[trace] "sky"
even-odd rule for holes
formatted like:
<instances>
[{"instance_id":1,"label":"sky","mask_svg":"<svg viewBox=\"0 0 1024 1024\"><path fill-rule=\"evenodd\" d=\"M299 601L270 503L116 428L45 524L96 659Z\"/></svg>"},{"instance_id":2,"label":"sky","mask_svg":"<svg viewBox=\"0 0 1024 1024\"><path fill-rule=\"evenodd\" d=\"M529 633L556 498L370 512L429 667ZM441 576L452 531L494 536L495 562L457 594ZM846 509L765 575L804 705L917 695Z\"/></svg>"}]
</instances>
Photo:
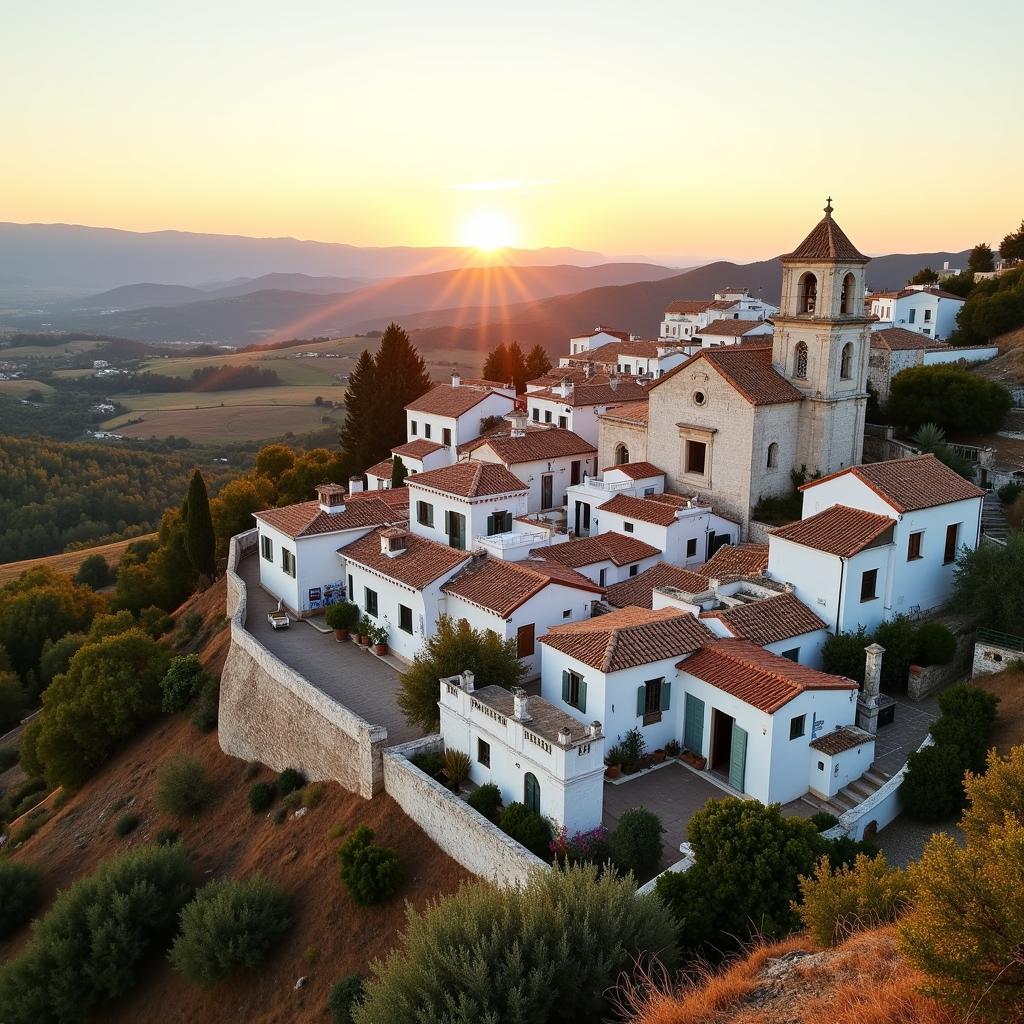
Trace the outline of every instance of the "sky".
<instances>
[{"instance_id":1,"label":"sky","mask_svg":"<svg viewBox=\"0 0 1024 1024\"><path fill-rule=\"evenodd\" d=\"M1021 183L1024 4L995 0L826 4L809 0L634 0L630 3L519 0L515 4L331 0L198 2L194 0L54 0L5 6L0 43L0 220L299 237L356 244L573 246L619 257L642 256L679 265L710 258L760 259L796 246L832 195L837 220L867 253L957 250L984 239L995 244L1024 218Z\"/></svg>"}]
</instances>

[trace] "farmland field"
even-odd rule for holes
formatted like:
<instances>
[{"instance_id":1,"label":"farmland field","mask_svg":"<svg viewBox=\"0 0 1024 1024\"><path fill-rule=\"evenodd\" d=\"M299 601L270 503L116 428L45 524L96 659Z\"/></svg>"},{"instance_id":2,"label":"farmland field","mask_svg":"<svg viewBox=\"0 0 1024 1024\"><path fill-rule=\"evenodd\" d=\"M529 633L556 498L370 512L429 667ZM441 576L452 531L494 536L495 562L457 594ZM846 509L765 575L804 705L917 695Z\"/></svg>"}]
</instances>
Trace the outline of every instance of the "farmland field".
<instances>
[{"instance_id":1,"label":"farmland field","mask_svg":"<svg viewBox=\"0 0 1024 1024\"><path fill-rule=\"evenodd\" d=\"M103 424L103 429L114 431L126 437L146 439L152 437L181 436L200 443L218 443L256 441L279 437L289 432L302 433L318 430L327 424L323 421L328 415L339 426L344 413L309 405L265 405L227 406L197 409L171 409L135 412L113 418ZM143 422L121 427L126 420L142 416Z\"/></svg>"},{"instance_id":2,"label":"farmland field","mask_svg":"<svg viewBox=\"0 0 1024 1024\"><path fill-rule=\"evenodd\" d=\"M284 385L280 386L215 392L174 392L143 394L119 394L112 396L112 400L132 411L148 411L211 408L222 406L312 406L316 397L322 397L325 403L343 403L346 391L346 387L330 384L324 387L296 386Z\"/></svg>"},{"instance_id":3,"label":"farmland field","mask_svg":"<svg viewBox=\"0 0 1024 1024\"><path fill-rule=\"evenodd\" d=\"M60 572L73 575L84 560L94 554L101 554L111 566L116 566L127 547L139 539L156 537L156 534L147 534L142 537L135 537L89 548L27 560L0 564L0 587L16 578L26 571L41 565L46 565Z\"/></svg>"},{"instance_id":4,"label":"farmland field","mask_svg":"<svg viewBox=\"0 0 1024 1024\"><path fill-rule=\"evenodd\" d=\"M7 348L1 350L4 359L50 359L83 353L94 349L105 343L99 341L91 340L74 340L58 345L51 346L35 345L26 345Z\"/></svg>"},{"instance_id":5,"label":"farmland field","mask_svg":"<svg viewBox=\"0 0 1024 1024\"><path fill-rule=\"evenodd\" d=\"M19 380L0 380L0 394L5 394L17 397L23 397L34 391L38 391L45 397L52 395L54 389L50 385L34 380L17 379Z\"/></svg>"}]
</instances>

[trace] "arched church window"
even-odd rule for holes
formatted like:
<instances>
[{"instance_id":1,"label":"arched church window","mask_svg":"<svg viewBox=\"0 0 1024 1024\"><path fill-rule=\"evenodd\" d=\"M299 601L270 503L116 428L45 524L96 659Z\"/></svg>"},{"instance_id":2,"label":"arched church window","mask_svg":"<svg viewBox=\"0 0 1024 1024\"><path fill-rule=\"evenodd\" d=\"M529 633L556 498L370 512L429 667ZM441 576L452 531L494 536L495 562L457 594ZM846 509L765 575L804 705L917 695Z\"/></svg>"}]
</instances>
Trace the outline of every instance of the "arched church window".
<instances>
[{"instance_id":1,"label":"arched church window","mask_svg":"<svg viewBox=\"0 0 1024 1024\"><path fill-rule=\"evenodd\" d=\"M847 273L844 278L842 286L841 311L843 315L853 315L856 289L856 281L853 273Z\"/></svg>"},{"instance_id":2,"label":"arched church window","mask_svg":"<svg viewBox=\"0 0 1024 1024\"><path fill-rule=\"evenodd\" d=\"M625 445L620 443L615 449L615 465L621 465L629 463L629 450Z\"/></svg>"},{"instance_id":3,"label":"arched church window","mask_svg":"<svg viewBox=\"0 0 1024 1024\"><path fill-rule=\"evenodd\" d=\"M806 380L808 373L808 349L807 344L801 341L795 346L794 361L794 369L793 373L795 378Z\"/></svg>"},{"instance_id":4,"label":"arched church window","mask_svg":"<svg viewBox=\"0 0 1024 1024\"><path fill-rule=\"evenodd\" d=\"M773 442L768 445L766 465L768 469L773 469L777 467L778 463L778 444Z\"/></svg>"},{"instance_id":5,"label":"arched church window","mask_svg":"<svg viewBox=\"0 0 1024 1024\"><path fill-rule=\"evenodd\" d=\"M817 278L812 272L805 272L800 279L798 289L798 298L797 313L813 313L816 307L817 291Z\"/></svg>"},{"instance_id":6,"label":"arched church window","mask_svg":"<svg viewBox=\"0 0 1024 1024\"><path fill-rule=\"evenodd\" d=\"M843 347L841 354L841 358L840 375L841 379L850 379L852 375L853 346L852 342L847 342Z\"/></svg>"}]
</instances>

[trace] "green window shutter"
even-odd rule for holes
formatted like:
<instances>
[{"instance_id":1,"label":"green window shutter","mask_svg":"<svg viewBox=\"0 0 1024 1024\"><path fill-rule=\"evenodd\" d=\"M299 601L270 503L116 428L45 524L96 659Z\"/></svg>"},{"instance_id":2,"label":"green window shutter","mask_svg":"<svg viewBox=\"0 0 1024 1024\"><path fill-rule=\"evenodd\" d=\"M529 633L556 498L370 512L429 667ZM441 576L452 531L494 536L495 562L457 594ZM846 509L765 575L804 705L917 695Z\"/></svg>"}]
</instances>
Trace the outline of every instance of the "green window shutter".
<instances>
[{"instance_id":1,"label":"green window shutter","mask_svg":"<svg viewBox=\"0 0 1024 1024\"><path fill-rule=\"evenodd\" d=\"M637 688L637 717L643 717L646 709L646 685L642 684Z\"/></svg>"},{"instance_id":2,"label":"green window shutter","mask_svg":"<svg viewBox=\"0 0 1024 1024\"><path fill-rule=\"evenodd\" d=\"M449 510L445 510L444 515L444 529L445 533L450 535L451 531L450 524L450 516L451 514Z\"/></svg>"},{"instance_id":3,"label":"green window shutter","mask_svg":"<svg viewBox=\"0 0 1024 1024\"><path fill-rule=\"evenodd\" d=\"M582 713L586 713L587 695L587 685L585 680L581 679L579 685L579 709Z\"/></svg>"},{"instance_id":4,"label":"green window shutter","mask_svg":"<svg viewBox=\"0 0 1024 1024\"><path fill-rule=\"evenodd\" d=\"M685 694L684 745L686 749L698 754L702 754L703 741L704 713L705 706L703 701L690 694Z\"/></svg>"},{"instance_id":5,"label":"green window shutter","mask_svg":"<svg viewBox=\"0 0 1024 1024\"><path fill-rule=\"evenodd\" d=\"M562 701L568 704L570 692L570 687L569 672L564 670L562 671Z\"/></svg>"},{"instance_id":6,"label":"green window shutter","mask_svg":"<svg viewBox=\"0 0 1024 1024\"><path fill-rule=\"evenodd\" d=\"M495 532L494 525L494 521L495 517L493 513L487 516L486 525L486 532L487 536L492 536Z\"/></svg>"},{"instance_id":7,"label":"green window shutter","mask_svg":"<svg viewBox=\"0 0 1024 1024\"><path fill-rule=\"evenodd\" d=\"M729 769L729 781L731 786L738 791L744 792L746 751L747 745L747 732L734 723L732 729Z\"/></svg>"},{"instance_id":8,"label":"green window shutter","mask_svg":"<svg viewBox=\"0 0 1024 1024\"><path fill-rule=\"evenodd\" d=\"M671 681L666 679L667 680L662 680L661 689L661 702L660 707L662 712L668 711L670 707Z\"/></svg>"}]
</instances>

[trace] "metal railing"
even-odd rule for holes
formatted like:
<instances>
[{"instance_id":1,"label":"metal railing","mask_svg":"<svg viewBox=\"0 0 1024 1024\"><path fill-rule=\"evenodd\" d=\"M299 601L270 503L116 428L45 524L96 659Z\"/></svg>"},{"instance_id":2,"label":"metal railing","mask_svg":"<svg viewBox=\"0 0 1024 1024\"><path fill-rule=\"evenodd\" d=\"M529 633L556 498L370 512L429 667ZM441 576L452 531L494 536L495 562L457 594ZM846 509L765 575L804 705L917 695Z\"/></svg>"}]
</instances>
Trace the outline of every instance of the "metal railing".
<instances>
[{"instance_id":1,"label":"metal railing","mask_svg":"<svg viewBox=\"0 0 1024 1024\"><path fill-rule=\"evenodd\" d=\"M1024 637L1014 635L986 628L979 628L976 633L976 641L985 643L1011 650L1024 652Z\"/></svg>"}]
</instances>

